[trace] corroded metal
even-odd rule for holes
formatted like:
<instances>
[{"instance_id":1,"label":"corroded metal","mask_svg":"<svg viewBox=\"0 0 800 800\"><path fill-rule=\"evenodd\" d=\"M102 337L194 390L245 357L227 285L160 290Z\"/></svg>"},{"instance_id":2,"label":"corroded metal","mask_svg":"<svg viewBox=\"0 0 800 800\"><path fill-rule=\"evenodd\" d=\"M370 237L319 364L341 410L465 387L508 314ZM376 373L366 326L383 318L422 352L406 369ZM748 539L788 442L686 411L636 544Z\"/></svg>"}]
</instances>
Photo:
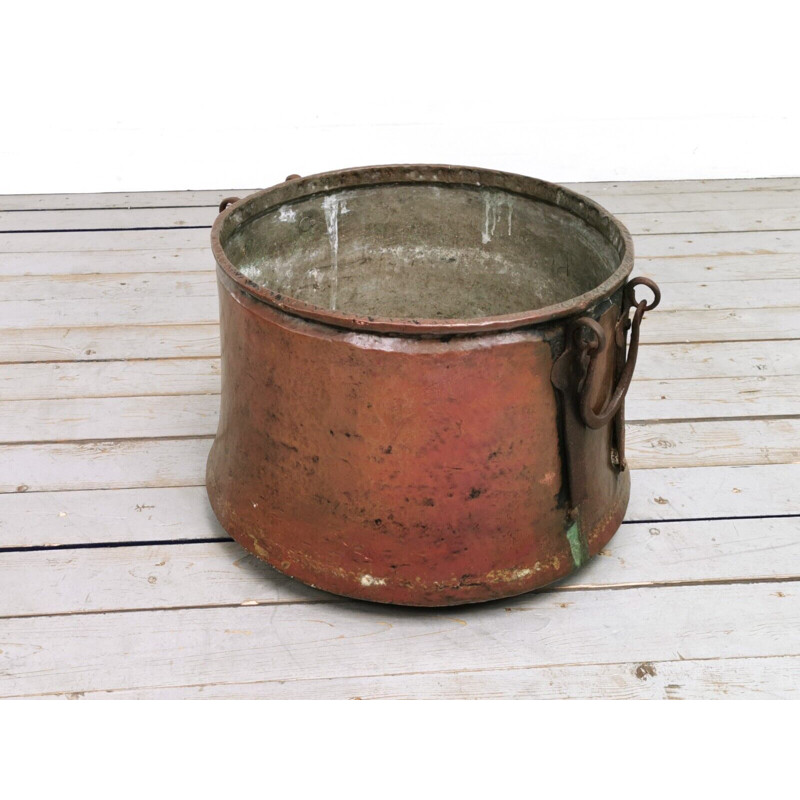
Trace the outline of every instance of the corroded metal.
<instances>
[{"instance_id":1,"label":"corroded metal","mask_svg":"<svg viewBox=\"0 0 800 800\"><path fill-rule=\"evenodd\" d=\"M297 178L242 200L227 197L211 234L218 266L222 339L222 395L219 429L209 458L207 482L213 509L227 531L252 552L292 577L339 594L378 601L415 605L459 604L519 594L567 575L604 547L623 519L630 489L620 436L623 399L635 361L639 324L646 308L624 284L634 262L630 237L624 227L592 202L560 187L520 176L466 168L416 165L368 168Z\"/></svg>"}]
</instances>

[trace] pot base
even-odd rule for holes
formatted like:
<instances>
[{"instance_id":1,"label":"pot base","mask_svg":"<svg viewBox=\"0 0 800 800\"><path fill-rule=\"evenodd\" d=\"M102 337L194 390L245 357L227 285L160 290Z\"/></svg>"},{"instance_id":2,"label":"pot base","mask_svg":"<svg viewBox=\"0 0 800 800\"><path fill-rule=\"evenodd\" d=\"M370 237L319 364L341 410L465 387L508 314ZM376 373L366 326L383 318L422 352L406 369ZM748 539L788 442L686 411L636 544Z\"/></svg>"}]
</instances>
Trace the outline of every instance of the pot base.
<instances>
[{"instance_id":1,"label":"pot base","mask_svg":"<svg viewBox=\"0 0 800 800\"><path fill-rule=\"evenodd\" d=\"M323 562L311 554L285 547L270 539L268 533L254 530L251 521L244 522L208 475L208 492L212 508L218 520L227 533L248 551L281 573L314 588L350 598L388 604L422 607L451 606L484 602L520 595L545 586L572 574L600 552L618 530L624 518L629 498L629 480L619 481L620 491L615 501L589 531L579 535L585 547L576 547L572 532L577 529L574 524L565 526L565 540L569 545L569 555L553 555L549 560L492 570L482 575L442 576L441 580L397 578L390 564L366 565L363 571L345 569L340 564Z\"/></svg>"}]
</instances>

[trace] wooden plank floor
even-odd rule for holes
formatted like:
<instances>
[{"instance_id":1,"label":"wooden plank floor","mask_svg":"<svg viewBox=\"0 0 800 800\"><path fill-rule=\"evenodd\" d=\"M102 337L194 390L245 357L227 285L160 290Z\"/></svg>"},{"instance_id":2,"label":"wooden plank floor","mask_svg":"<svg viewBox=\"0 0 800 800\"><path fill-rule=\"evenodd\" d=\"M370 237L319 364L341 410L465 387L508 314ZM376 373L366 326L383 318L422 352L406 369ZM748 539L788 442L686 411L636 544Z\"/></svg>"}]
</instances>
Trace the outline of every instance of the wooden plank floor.
<instances>
[{"instance_id":1,"label":"wooden plank floor","mask_svg":"<svg viewBox=\"0 0 800 800\"><path fill-rule=\"evenodd\" d=\"M0 697L118 698L517 698L625 698L800 697L800 178L784 179L583 184L574 186L618 214L634 233L638 271L662 284L663 302L642 327L642 351L627 405L633 493L625 524L600 557L574 576L547 590L481 606L431 610L392 608L346 601L294 583L252 559L225 535L210 511L203 486L205 459L216 427L219 384L217 301L208 237L219 199L250 190L77 195L0 196Z\"/></svg>"}]
</instances>

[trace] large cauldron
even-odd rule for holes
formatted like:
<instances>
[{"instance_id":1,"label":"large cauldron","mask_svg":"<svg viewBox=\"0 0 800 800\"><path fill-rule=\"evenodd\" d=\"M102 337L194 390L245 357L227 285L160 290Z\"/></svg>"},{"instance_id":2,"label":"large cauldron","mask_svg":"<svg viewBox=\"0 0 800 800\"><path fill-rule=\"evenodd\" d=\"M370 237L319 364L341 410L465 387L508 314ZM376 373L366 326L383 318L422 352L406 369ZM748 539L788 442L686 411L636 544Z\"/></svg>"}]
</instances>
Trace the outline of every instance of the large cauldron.
<instances>
[{"instance_id":1,"label":"large cauldron","mask_svg":"<svg viewBox=\"0 0 800 800\"><path fill-rule=\"evenodd\" d=\"M210 237L218 266L222 338L221 423L208 462L207 484L212 506L223 527L243 546L289 576L338 594L388 603L443 606L520 594L570 574L605 545L623 520L631 483L625 466L623 400L633 372L642 314L658 302L658 288L644 278L625 283L633 264L632 241L626 228L592 201L558 186L514 174L458 167L410 165L352 169L290 180L246 198L225 200ZM635 297L635 284L644 282L655 294L651 305Z\"/></svg>"}]
</instances>

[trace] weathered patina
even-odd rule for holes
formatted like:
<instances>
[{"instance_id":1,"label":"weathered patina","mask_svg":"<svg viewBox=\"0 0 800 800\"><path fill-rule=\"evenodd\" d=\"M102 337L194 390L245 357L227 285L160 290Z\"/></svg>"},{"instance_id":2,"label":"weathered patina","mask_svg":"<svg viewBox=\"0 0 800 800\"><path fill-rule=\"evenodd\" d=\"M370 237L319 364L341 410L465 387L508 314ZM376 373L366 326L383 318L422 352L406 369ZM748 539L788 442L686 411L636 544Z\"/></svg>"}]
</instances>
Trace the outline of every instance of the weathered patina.
<instances>
[{"instance_id":1,"label":"weathered patina","mask_svg":"<svg viewBox=\"0 0 800 800\"><path fill-rule=\"evenodd\" d=\"M635 282L625 284L634 260L630 235L620 223L593 202L561 187L518 175L457 167L411 165L354 169L289 180L242 200L227 197L211 234L218 267L222 338L222 396L219 429L209 459L207 481L212 507L225 529L248 549L291 577L336 593L375 601L416 605L450 605L515 595L566 576L602 548L622 522L629 495L629 474L625 467L623 401L634 364L639 325L650 305L634 296Z\"/></svg>"}]
</instances>

